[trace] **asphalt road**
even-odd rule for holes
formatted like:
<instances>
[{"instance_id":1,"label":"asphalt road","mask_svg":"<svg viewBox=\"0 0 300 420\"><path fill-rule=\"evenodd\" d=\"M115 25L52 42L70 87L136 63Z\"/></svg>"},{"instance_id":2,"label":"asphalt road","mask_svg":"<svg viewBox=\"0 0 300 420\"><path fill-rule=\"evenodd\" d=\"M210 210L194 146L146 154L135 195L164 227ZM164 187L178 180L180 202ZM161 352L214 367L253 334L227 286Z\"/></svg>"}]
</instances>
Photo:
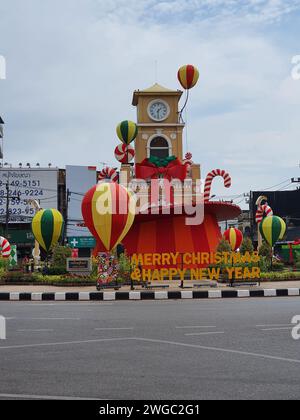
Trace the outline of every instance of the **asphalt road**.
<instances>
[{"instance_id":1,"label":"asphalt road","mask_svg":"<svg viewBox=\"0 0 300 420\"><path fill-rule=\"evenodd\" d=\"M291 319L300 313L300 298L261 298L240 300L235 299L206 301L159 301L96 303L0 303L0 315L7 317L7 340L0 340L0 399L46 398L77 399L172 399L300 399L300 341L293 341L291 334Z\"/></svg>"}]
</instances>

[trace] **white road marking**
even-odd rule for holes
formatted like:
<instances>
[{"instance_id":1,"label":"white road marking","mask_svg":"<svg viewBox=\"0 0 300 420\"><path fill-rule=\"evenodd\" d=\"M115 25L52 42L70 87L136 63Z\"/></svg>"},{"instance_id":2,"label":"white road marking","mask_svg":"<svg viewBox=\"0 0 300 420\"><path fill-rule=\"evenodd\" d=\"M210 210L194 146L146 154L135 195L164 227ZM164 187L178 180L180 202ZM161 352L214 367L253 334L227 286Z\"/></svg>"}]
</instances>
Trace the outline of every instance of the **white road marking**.
<instances>
[{"instance_id":1,"label":"white road marking","mask_svg":"<svg viewBox=\"0 0 300 420\"><path fill-rule=\"evenodd\" d=\"M270 324L256 325L256 327L261 328L267 328L271 327L269 328L278 327L284 327L291 326L291 323L287 324Z\"/></svg>"},{"instance_id":2,"label":"white road marking","mask_svg":"<svg viewBox=\"0 0 300 420\"><path fill-rule=\"evenodd\" d=\"M80 321L82 319L80 318L49 318L43 317L45 318L18 318L24 320L24 321L29 320L45 320L49 321L47 320L54 321L69 321L67 320L74 321L72 320L76 321Z\"/></svg>"},{"instance_id":3,"label":"white road marking","mask_svg":"<svg viewBox=\"0 0 300 420\"><path fill-rule=\"evenodd\" d=\"M300 360L287 358L256 353L246 352L237 350L229 349L214 347L201 346L201 345L178 342L169 341L154 339L139 338L135 338L135 340L145 342L170 345L181 347L190 348L208 351L213 352L211 351L227 354L234 354L238 355L264 359L271 360L300 364Z\"/></svg>"},{"instance_id":4,"label":"white road marking","mask_svg":"<svg viewBox=\"0 0 300 420\"><path fill-rule=\"evenodd\" d=\"M72 397L62 396L45 396L39 395L19 394L0 394L0 398L22 399L29 400L79 400L99 400L100 402L100 399L92 398Z\"/></svg>"},{"instance_id":5,"label":"white road marking","mask_svg":"<svg viewBox=\"0 0 300 420\"><path fill-rule=\"evenodd\" d=\"M43 306L41 307L50 306L69 306L92 306L90 305L99 306L111 306L115 304L116 303L111 303L100 301L89 301L89 303L84 302L82 301L78 301L75 303L71 301L70 302L66 301L60 301L62 302L57 301L52 303L41 303L35 303L31 301L27 303L18 301L16 306L23 306L27 307L29 306L34 307L38 307ZM14 303L16 302L10 301L10 303Z\"/></svg>"},{"instance_id":6,"label":"white road marking","mask_svg":"<svg viewBox=\"0 0 300 420\"><path fill-rule=\"evenodd\" d=\"M121 327L119 328L115 327L117 328L95 328L96 331L112 331L117 330L115 331L122 330L134 330L134 328L132 327L123 327L125 328Z\"/></svg>"},{"instance_id":7,"label":"white road marking","mask_svg":"<svg viewBox=\"0 0 300 420\"><path fill-rule=\"evenodd\" d=\"M205 329L216 328L216 326L176 326L176 329Z\"/></svg>"},{"instance_id":8,"label":"white road marking","mask_svg":"<svg viewBox=\"0 0 300 420\"><path fill-rule=\"evenodd\" d=\"M295 327L289 326L291 327L283 327L271 328L263 329L260 331L274 331L287 330L291 330Z\"/></svg>"},{"instance_id":9,"label":"white road marking","mask_svg":"<svg viewBox=\"0 0 300 420\"><path fill-rule=\"evenodd\" d=\"M212 335L225 334L225 332L204 332L200 333L188 333L184 335L186 336L197 336Z\"/></svg>"},{"instance_id":10,"label":"white road marking","mask_svg":"<svg viewBox=\"0 0 300 420\"><path fill-rule=\"evenodd\" d=\"M77 345L99 343L103 343L129 341L138 341L147 343L162 344L175 346L187 348L203 350L207 351L212 352L212 351L225 354L230 354L262 359L266 360L286 362L287 363L291 363L300 364L300 359L293 359L270 355L236 350L216 347L201 346L201 345L170 341L155 339L151 339L136 337L127 337L125 338L97 339L93 340L72 341L66 342L41 343L39 344L15 345L7 346L0 346L0 350L24 349L29 348L34 348Z\"/></svg>"},{"instance_id":11,"label":"white road marking","mask_svg":"<svg viewBox=\"0 0 300 420\"><path fill-rule=\"evenodd\" d=\"M76 341L60 342L44 343L30 344L18 345L4 346L0 346L0 351L3 350L21 349L30 348L41 347L62 346L75 345L86 344L99 343L106 342L123 341L130 340L134 339L131 337L127 337L129 338L118 338L102 339L86 340Z\"/></svg>"},{"instance_id":12,"label":"white road marking","mask_svg":"<svg viewBox=\"0 0 300 420\"><path fill-rule=\"evenodd\" d=\"M52 332L55 330L51 329L21 329L17 330L17 332Z\"/></svg>"}]
</instances>

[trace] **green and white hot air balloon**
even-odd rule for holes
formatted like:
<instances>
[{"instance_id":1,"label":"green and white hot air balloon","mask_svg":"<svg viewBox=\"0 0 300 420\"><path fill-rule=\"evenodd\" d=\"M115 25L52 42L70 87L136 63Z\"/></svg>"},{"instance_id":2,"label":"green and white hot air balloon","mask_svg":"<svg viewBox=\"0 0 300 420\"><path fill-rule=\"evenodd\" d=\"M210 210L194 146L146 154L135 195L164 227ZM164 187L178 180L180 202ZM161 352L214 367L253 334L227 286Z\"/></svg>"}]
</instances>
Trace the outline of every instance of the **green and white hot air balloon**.
<instances>
[{"instance_id":1,"label":"green and white hot air balloon","mask_svg":"<svg viewBox=\"0 0 300 420\"><path fill-rule=\"evenodd\" d=\"M286 232L286 224L283 219L277 216L273 216L269 217L265 217L262 221L259 228L260 228L260 232L262 236L269 245L273 248L276 243L278 240L282 240Z\"/></svg>"},{"instance_id":2,"label":"green and white hot air balloon","mask_svg":"<svg viewBox=\"0 0 300 420\"><path fill-rule=\"evenodd\" d=\"M132 142L134 141L137 136L138 132L138 128L136 124L134 122L126 120L117 125L117 133L118 137L124 144L128 145Z\"/></svg>"},{"instance_id":3,"label":"green and white hot air balloon","mask_svg":"<svg viewBox=\"0 0 300 420\"><path fill-rule=\"evenodd\" d=\"M58 210L54 209L49 209L45 210L40 210L34 217L32 221L32 231L36 240L40 245L47 253L57 244L60 239L62 235L64 224L64 220L62 214Z\"/></svg>"}]
</instances>

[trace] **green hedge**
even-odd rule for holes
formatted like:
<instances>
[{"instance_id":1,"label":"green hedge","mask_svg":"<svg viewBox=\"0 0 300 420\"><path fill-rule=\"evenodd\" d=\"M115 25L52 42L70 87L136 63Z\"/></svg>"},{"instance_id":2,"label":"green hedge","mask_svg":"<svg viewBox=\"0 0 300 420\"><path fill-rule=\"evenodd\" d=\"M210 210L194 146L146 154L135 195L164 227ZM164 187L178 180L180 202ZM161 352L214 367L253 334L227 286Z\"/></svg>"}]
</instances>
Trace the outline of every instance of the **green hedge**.
<instances>
[{"instance_id":1,"label":"green hedge","mask_svg":"<svg viewBox=\"0 0 300 420\"><path fill-rule=\"evenodd\" d=\"M300 272L284 271L286 272L273 272L261 273L261 279L270 280L300 280Z\"/></svg>"},{"instance_id":2,"label":"green hedge","mask_svg":"<svg viewBox=\"0 0 300 420\"><path fill-rule=\"evenodd\" d=\"M6 273L0 277L0 283L5 284L14 284L47 285L63 285L73 284L84 285L95 285L96 283L95 279L88 277L77 277L54 275L43 275L39 273L29 274L25 274L22 272L15 271L17 272L10 272Z\"/></svg>"}]
</instances>

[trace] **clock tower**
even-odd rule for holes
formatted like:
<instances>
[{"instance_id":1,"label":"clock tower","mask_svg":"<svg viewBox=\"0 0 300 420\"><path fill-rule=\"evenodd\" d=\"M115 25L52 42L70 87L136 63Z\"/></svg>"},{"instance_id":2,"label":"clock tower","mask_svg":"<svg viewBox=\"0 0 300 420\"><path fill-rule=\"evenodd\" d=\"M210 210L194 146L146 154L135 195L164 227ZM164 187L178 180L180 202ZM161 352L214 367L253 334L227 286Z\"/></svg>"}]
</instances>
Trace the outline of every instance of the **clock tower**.
<instances>
[{"instance_id":1,"label":"clock tower","mask_svg":"<svg viewBox=\"0 0 300 420\"><path fill-rule=\"evenodd\" d=\"M137 107L137 122L139 131L135 142L136 156L136 163L140 163L145 159L151 156L164 157L175 156L182 160L182 141L184 124L179 122L179 116L178 111L179 105L179 101L182 95L182 91L173 91L156 84L150 88L142 91L135 91L133 97L133 105Z\"/></svg>"},{"instance_id":2,"label":"clock tower","mask_svg":"<svg viewBox=\"0 0 300 420\"><path fill-rule=\"evenodd\" d=\"M170 90L156 83L155 85L145 90L134 91L132 104L137 108L137 115L138 135L135 141L135 163L139 164L148 158L152 157L165 158L174 156L181 161L184 159L183 154L183 132L185 125L179 118L179 103L183 92L179 90ZM193 165L192 170L192 179L200 179L200 165Z\"/></svg>"}]
</instances>

